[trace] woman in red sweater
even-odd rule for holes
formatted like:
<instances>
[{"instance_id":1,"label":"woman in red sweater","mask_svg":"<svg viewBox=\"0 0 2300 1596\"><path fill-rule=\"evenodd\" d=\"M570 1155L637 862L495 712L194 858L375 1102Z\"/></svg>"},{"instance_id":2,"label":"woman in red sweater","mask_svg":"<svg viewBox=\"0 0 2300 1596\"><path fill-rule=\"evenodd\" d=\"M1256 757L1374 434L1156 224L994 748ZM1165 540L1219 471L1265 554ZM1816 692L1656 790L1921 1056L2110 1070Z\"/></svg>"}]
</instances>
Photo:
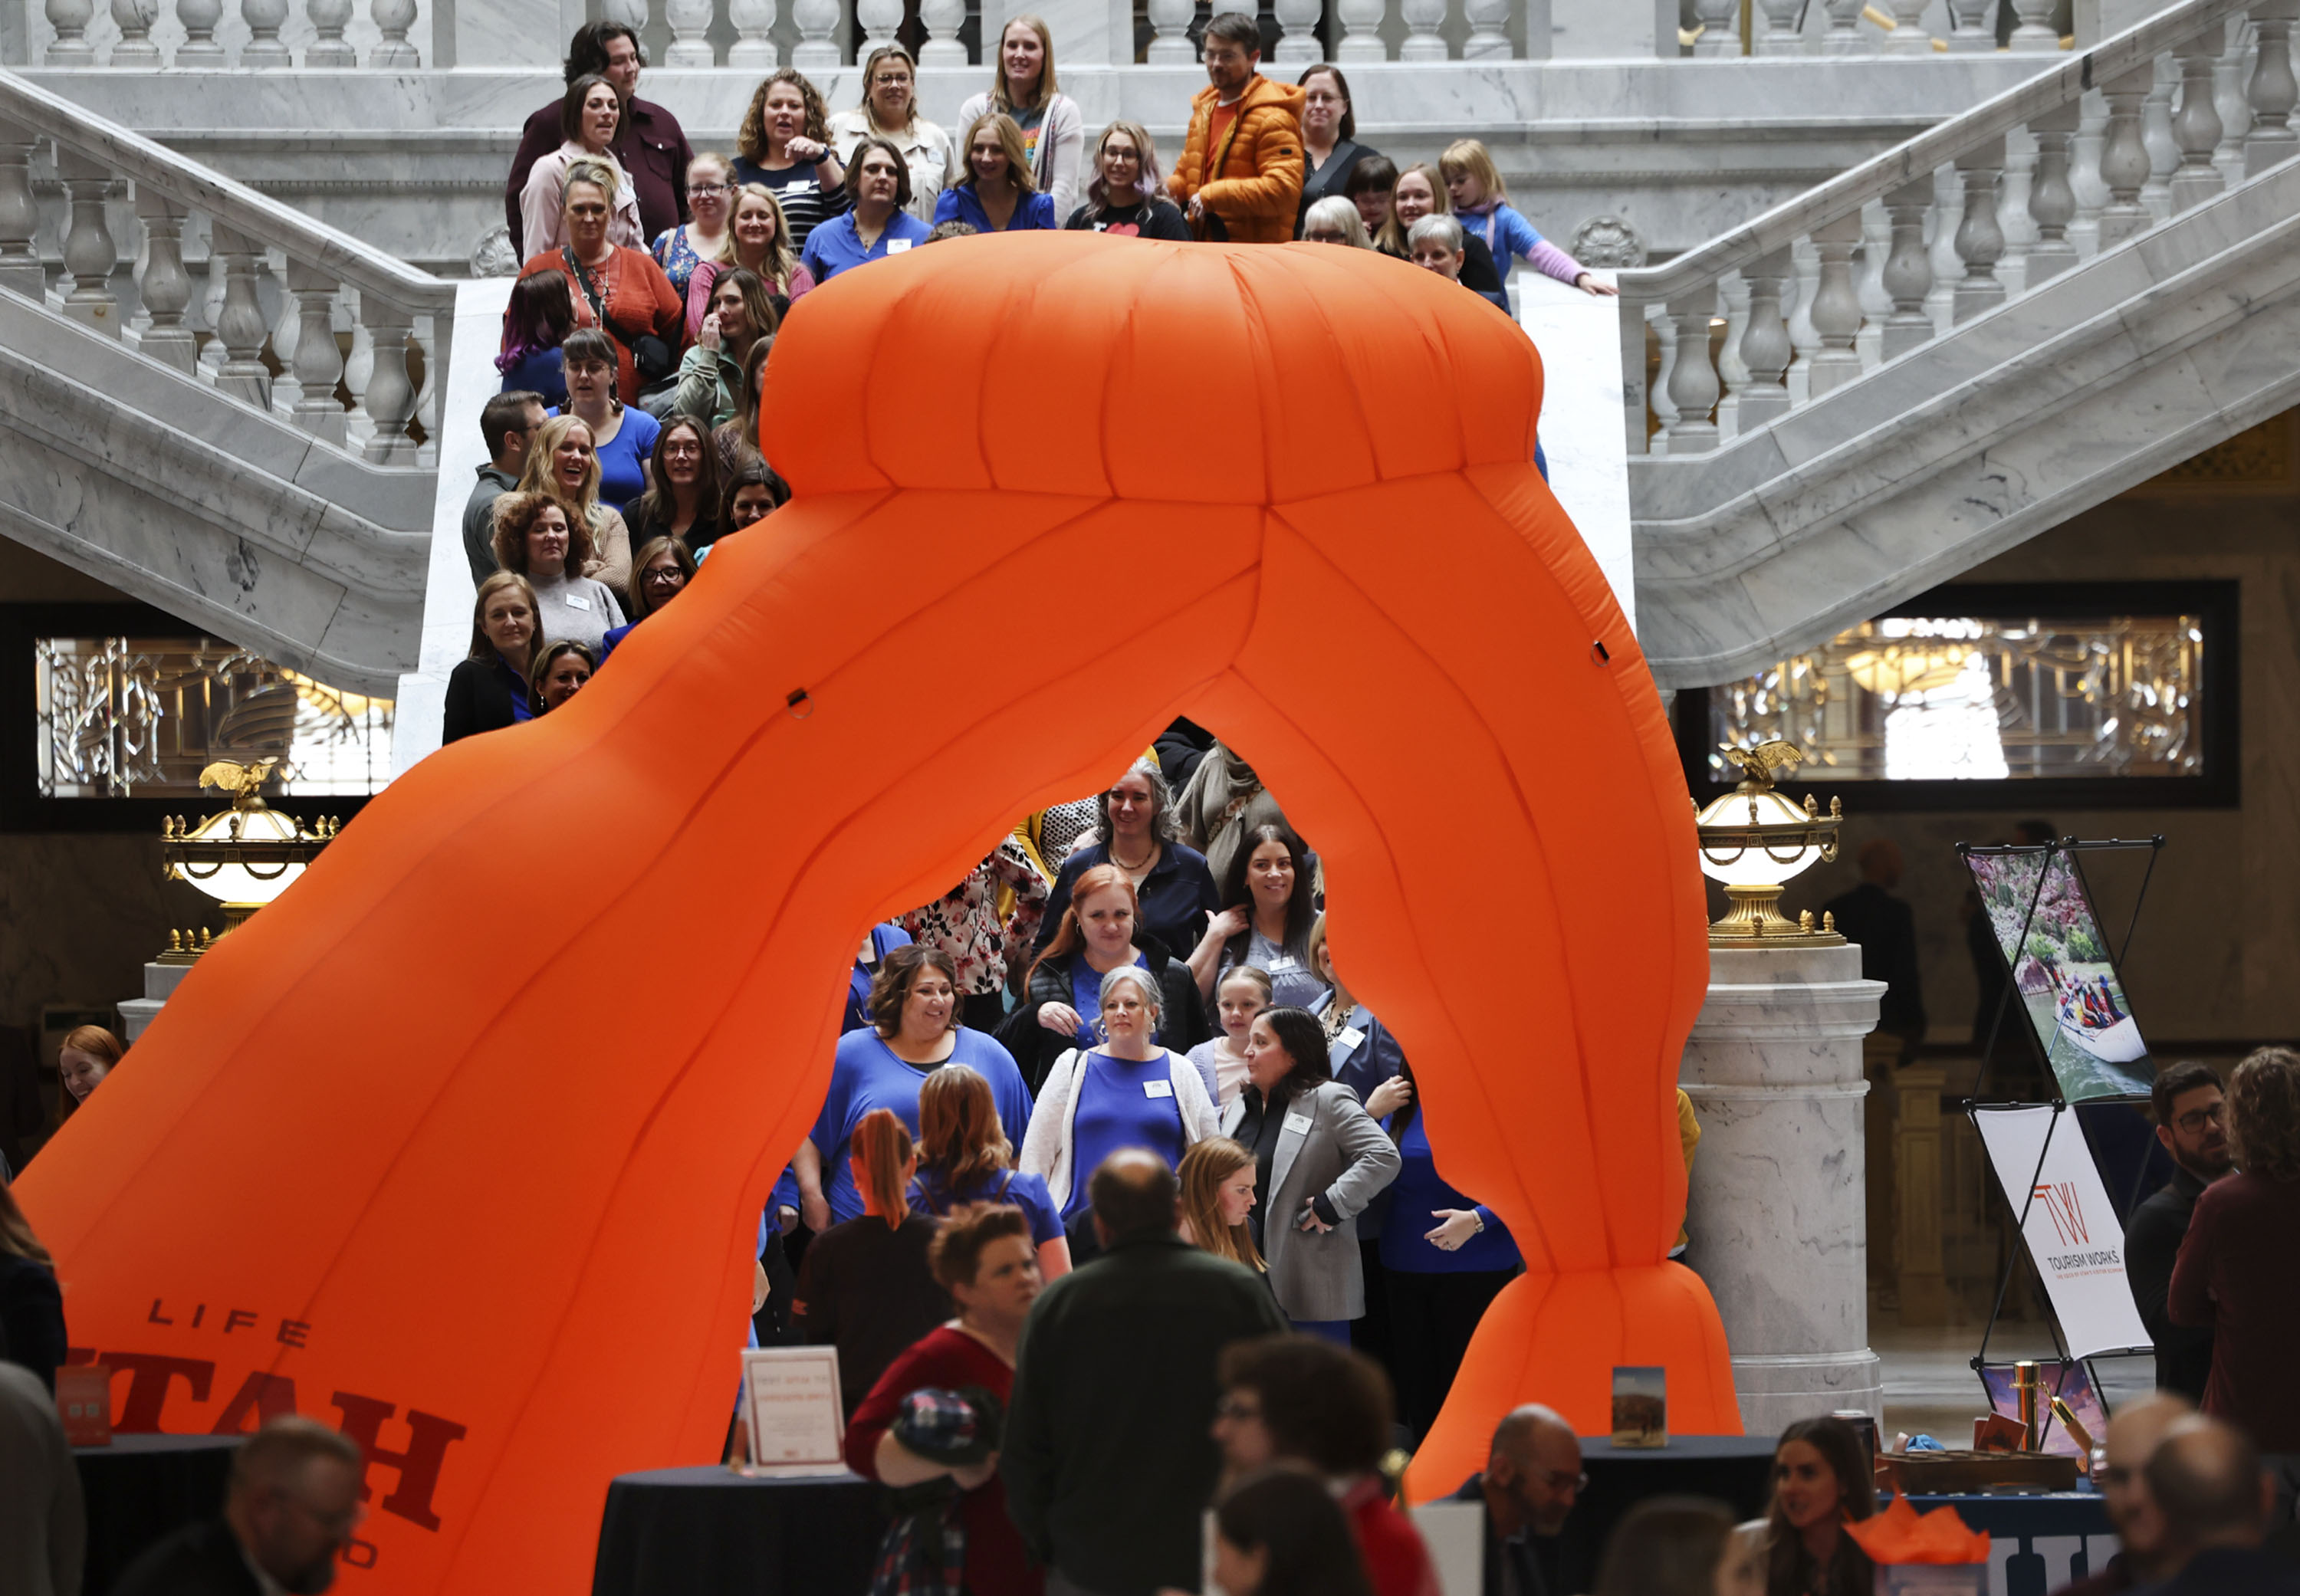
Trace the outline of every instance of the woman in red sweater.
<instances>
[{"instance_id":1,"label":"woman in red sweater","mask_svg":"<svg viewBox=\"0 0 2300 1596\"><path fill-rule=\"evenodd\" d=\"M1042 1282L1028 1218L1018 1207L979 1202L955 1209L945 1218L929 1251L929 1266L959 1308L957 1318L932 1331L889 1366L852 1417L846 1439L846 1460L857 1472L896 1489L902 1515L890 1529L873 1589L921 1589L914 1557L940 1561L946 1516L954 1511L964 1542L962 1567L939 1568L945 1588L975 1596L1041 1596L1043 1574L1033 1567L1006 1508L994 1428L1010 1396L1018 1337ZM995 1400L996 1414L981 1412L977 1392ZM905 1443L905 1435L943 1459ZM972 1460L946 1460L954 1452Z\"/></svg>"}]
</instances>

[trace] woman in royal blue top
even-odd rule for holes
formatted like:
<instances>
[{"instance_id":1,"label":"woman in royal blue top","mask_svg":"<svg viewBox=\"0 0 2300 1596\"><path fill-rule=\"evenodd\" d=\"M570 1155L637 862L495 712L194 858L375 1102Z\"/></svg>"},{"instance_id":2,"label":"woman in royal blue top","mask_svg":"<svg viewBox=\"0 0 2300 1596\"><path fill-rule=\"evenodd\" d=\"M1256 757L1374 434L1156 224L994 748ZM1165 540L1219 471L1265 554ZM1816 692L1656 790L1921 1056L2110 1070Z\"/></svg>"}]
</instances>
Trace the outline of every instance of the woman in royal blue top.
<instances>
[{"instance_id":1,"label":"woman in royal blue top","mask_svg":"<svg viewBox=\"0 0 2300 1596\"><path fill-rule=\"evenodd\" d=\"M946 1067L929 1076L919 1092L920 1164L910 1192L912 1204L938 1218L968 1202L995 1202L1016 1207L1025 1214L1043 1278L1051 1279L1069 1271L1071 1261L1062 1216L1042 1177L1015 1169L1013 1143L1027 1127L1004 1125L988 1082L970 1068Z\"/></svg>"},{"instance_id":2,"label":"woman in royal blue top","mask_svg":"<svg viewBox=\"0 0 2300 1596\"><path fill-rule=\"evenodd\" d=\"M523 575L498 570L481 582L475 606L473 634L468 658L455 666L447 683L442 729L442 744L531 719L532 711L527 677L536 645L539 605L533 588Z\"/></svg>"},{"instance_id":3,"label":"woman in royal blue top","mask_svg":"<svg viewBox=\"0 0 2300 1596\"><path fill-rule=\"evenodd\" d=\"M1055 229L1059 224L1051 197L1035 191L1030 164L1021 130L1012 117L994 112L977 118L965 132L961 146L967 170L956 184L942 191L934 213L935 224L963 220L979 233Z\"/></svg>"},{"instance_id":4,"label":"woman in royal blue top","mask_svg":"<svg viewBox=\"0 0 2300 1596\"><path fill-rule=\"evenodd\" d=\"M889 1110L912 1131L919 1126L921 1088L930 1073L950 1064L964 1065L988 1081L1003 1123L1027 1124L1031 1113L1030 1096L1011 1056L992 1037L960 1027L953 962L941 950L906 944L885 954L872 985L870 1004L871 1026L845 1033L838 1043L829 1092L817 1123L791 1161L805 1222L817 1233L861 1215L863 1208L849 1168L848 1145L856 1125L872 1110Z\"/></svg>"},{"instance_id":5,"label":"woman in royal blue top","mask_svg":"<svg viewBox=\"0 0 2300 1596\"><path fill-rule=\"evenodd\" d=\"M1103 1159L1122 1148L1148 1148L1176 1168L1189 1147L1216 1132L1216 1116L1197 1069L1186 1056L1154 1041L1163 994L1145 968L1127 963L1111 970L1101 979L1097 1044L1067 1051L1049 1075L1024 1146L1020 1168L1044 1179L1069 1219L1088 1209L1088 1180Z\"/></svg>"},{"instance_id":6,"label":"woman in royal blue top","mask_svg":"<svg viewBox=\"0 0 2300 1596\"><path fill-rule=\"evenodd\" d=\"M1410 1064L1401 1062L1401 1074L1375 1092L1369 1110L1391 1113L1389 1133L1402 1160L1381 1233L1381 1261L1388 1297L1400 1416L1418 1437L1425 1434L1446 1400L1478 1323L1493 1298L1523 1267L1517 1245L1498 1217L1446 1184L1438 1170L1419 1104Z\"/></svg>"},{"instance_id":7,"label":"woman in royal blue top","mask_svg":"<svg viewBox=\"0 0 2300 1596\"><path fill-rule=\"evenodd\" d=\"M925 241L930 228L905 209L912 196L908 167L901 152L888 140L875 136L864 138L856 147L847 183L855 199L851 210L817 227L808 237L801 262L818 285L854 266L904 253Z\"/></svg>"}]
</instances>

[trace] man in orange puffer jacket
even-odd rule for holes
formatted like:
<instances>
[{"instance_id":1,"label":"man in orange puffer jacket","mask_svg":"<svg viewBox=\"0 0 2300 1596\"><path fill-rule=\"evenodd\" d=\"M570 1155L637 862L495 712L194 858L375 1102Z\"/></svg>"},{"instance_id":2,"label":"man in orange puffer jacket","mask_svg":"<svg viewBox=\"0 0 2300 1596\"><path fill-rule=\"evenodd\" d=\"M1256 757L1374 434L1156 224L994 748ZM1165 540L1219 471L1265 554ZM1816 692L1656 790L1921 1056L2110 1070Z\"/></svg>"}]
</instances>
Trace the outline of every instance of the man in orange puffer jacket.
<instances>
[{"instance_id":1,"label":"man in orange puffer jacket","mask_svg":"<svg viewBox=\"0 0 2300 1596\"><path fill-rule=\"evenodd\" d=\"M1197 238L1279 244L1293 239L1304 174L1304 158L1298 120L1306 96L1299 87L1274 83L1258 74L1261 37L1254 18L1235 12L1214 15L1204 31L1204 57L1212 86L1195 96L1184 154L1166 184L1176 204L1184 207Z\"/></svg>"}]
</instances>

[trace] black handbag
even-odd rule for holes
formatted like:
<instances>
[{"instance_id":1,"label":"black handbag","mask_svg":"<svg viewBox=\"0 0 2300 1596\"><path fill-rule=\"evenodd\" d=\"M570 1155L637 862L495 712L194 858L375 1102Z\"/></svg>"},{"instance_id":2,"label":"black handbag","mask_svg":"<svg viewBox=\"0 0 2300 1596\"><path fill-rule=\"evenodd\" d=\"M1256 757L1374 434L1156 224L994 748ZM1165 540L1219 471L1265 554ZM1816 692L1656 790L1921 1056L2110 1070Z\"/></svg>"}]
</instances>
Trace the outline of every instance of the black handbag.
<instances>
[{"instance_id":1,"label":"black handbag","mask_svg":"<svg viewBox=\"0 0 2300 1596\"><path fill-rule=\"evenodd\" d=\"M643 385L657 383L676 374L677 358L666 340L644 333L633 340L618 339L631 352L636 370ZM562 247L562 258L573 275L600 330L612 338L617 337L607 319L602 298L584 265L574 256L571 247Z\"/></svg>"}]
</instances>

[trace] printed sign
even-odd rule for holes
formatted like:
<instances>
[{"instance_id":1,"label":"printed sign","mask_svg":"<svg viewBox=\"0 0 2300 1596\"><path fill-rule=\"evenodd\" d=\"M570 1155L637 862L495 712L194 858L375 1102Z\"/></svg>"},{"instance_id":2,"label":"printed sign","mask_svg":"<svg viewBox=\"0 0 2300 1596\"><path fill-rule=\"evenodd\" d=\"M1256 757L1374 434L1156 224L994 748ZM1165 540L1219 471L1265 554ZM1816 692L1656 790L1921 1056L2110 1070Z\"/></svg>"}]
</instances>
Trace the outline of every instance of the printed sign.
<instances>
[{"instance_id":1,"label":"printed sign","mask_svg":"<svg viewBox=\"0 0 2300 1596\"><path fill-rule=\"evenodd\" d=\"M846 1472L842 1444L845 1426L835 1347L753 1348L743 1352L744 1411L749 1421L750 1473L771 1475L836 1475Z\"/></svg>"},{"instance_id":2,"label":"printed sign","mask_svg":"<svg viewBox=\"0 0 2300 1596\"><path fill-rule=\"evenodd\" d=\"M2015 986L2020 1005L2042 1044L2066 1101L2146 1096L2154 1073L2073 855L2039 848L1966 855L1984 909Z\"/></svg>"},{"instance_id":3,"label":"printed sign","mask_svg":"<svg viewBox=\"0 0 2300 1596\"><path fill-rule=\"evenodd\" d=\"M2016 1214L2026 1213L2023 1237L2053 1305L2071 1356L2080 1358L2153 1346L2135 1306L2126 1270L2122 1232L2081 1128L2072 1115L2038 1106L1974 1110L1972 1117L2001 1186Z\"/></svg>"}]
</instances>

